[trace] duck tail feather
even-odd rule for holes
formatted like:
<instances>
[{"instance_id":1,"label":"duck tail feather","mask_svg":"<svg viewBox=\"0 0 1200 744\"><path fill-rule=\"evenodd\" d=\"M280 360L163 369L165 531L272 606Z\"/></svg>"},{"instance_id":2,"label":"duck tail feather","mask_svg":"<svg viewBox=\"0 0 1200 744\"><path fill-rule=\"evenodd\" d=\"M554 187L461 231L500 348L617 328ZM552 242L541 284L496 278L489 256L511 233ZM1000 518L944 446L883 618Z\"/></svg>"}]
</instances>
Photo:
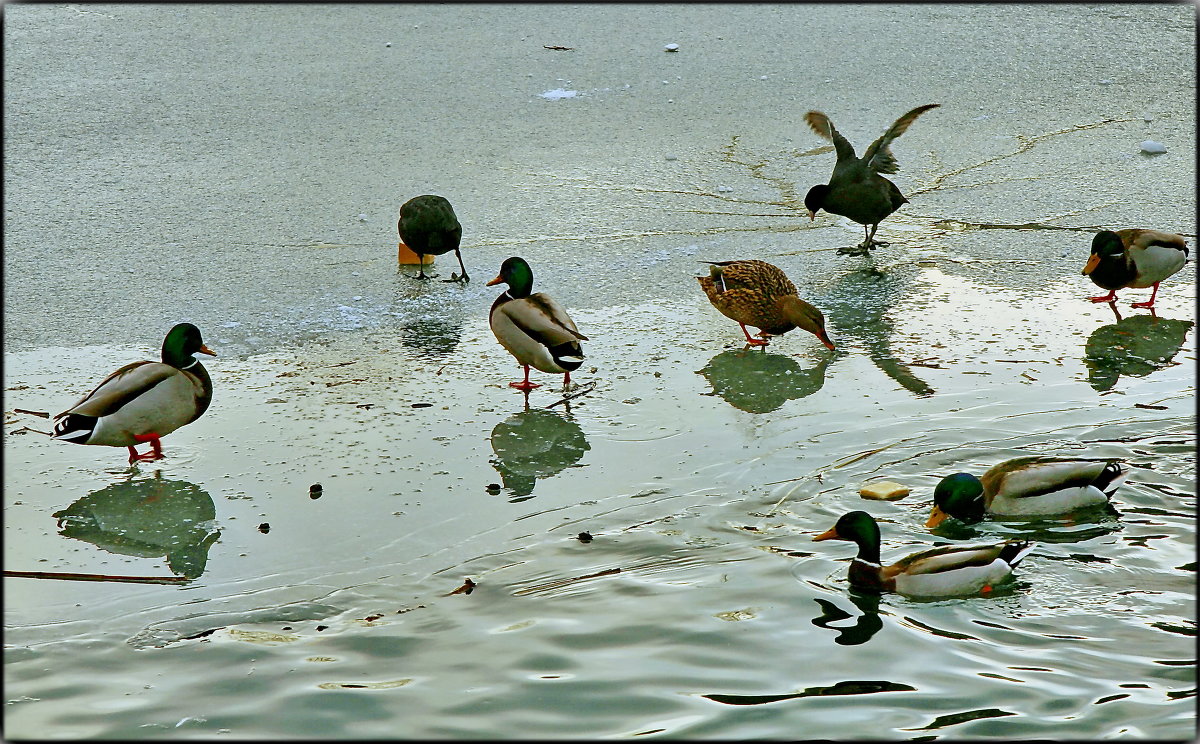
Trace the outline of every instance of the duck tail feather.
<instances>
[{"instance_id":1,"label":"duck tail feather","mask_svg":"<svg viewBox=\"0 0 1200 744\"><path fill-rule=\"evenodd\" d=\"M57 418L53 427L52 438L77 443L86 443L93 433L98 421L97 417L73 413L68 413Z\"/></svg>"},{"instance_id":2,"label":"duck tail feather","mask_svg":"<svg viewBox=\"0 0 1200 744\"><path fill-rule=\"evenodd\" d=\"M1123 484L1128 476L1128 468L1118 461L1113 460L1107 463L1100 475L1093 484L1097 488L1101 491L1110 496L1116 491L1119 486Z\"/></svg>"},{"instance_id":3,"label":"duck tail feather","mask_svg":"<svg viewBox=\"0 0 1200 744\"><path fill-rule=\"evenodd\" d=\"M1001 551L999 558L1010 565L1009 566L1014 567L1030 552L1034 549L1036 543L1026 540L1007 542Z\"/></svg>"}]
</instances>

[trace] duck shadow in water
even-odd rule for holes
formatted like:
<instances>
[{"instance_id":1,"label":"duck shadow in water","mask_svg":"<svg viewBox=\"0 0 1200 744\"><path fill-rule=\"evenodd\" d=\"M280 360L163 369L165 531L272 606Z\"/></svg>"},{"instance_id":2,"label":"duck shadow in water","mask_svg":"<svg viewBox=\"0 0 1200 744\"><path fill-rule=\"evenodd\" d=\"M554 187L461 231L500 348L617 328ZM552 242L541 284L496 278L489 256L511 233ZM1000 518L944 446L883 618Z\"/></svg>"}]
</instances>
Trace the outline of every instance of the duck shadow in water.
<instances>
[{"instance_id":1,"label":"duck shadow in water","mask_svg":"<svg viewBox=\"0 0 1200 744\"><path fill-rule=\"evenodd\" d=\"M881 595L851 590L847 596L859 613L852 626L835 626L831 623L855 617L854 613L844 610L833 601L819 598L813 599L823 611L821 615L811 621L813 625L839 633L834 640L838 645L860 645L871 639L884 626L879 612Z\"/></svg>"},{"instance_id":2,"label":"duck shadow in water","mask_svg":"<svg viewBox=\"0 0 1200 744\"><path fill-rule=\"evenodd\" d=\"M551 477L570 467L575 467L590 447L581 428L568 416L544 409L534 408L517 413L498 423L489 437L495 456L490 462L500 475L504 486L510 493L510 501L517 502L531 498L537 479Z\"/></svg>"},{"instance_id":3,"label":"duck shadow in water","mask_svg":"<svg viewBox=\"0 0 1200 744\"><path fill-rule=\"evenodd\" d=\"M1109 303L1117 322L1094 329L1085 343L1083 361L1088 371L1088 382L1098 393L1113 389L1121 376L1143 377L1174 364L1173 358L1181 349L1194 323L1190 321L1158 317L1154 312L1122 318L1114 303Z\"/></svg>"},{"instance_id":4,"label":"duck shadow in water","mask_svg":"<svg viewBox=\"0 0 1200 744\"><path fill-rule=\"evenodd\" d=\"M163 479L157 471L154 477L137 478L113 484L92 492L52 515L57 520L59 533L65 537L81 540L113 554L148 558L165 557L170 571L175 575L190 579L197 579L205 569L209 550L221 534L215 523L215 506L212 497L197 485L183 481Z\"/></svg>"},{"instance_id":5,"label":"duck shadow in water","mask_svg":"<svg viewBox=\"0 0 1200 744\"><path fill-rule=\"evenodd\" d=\"M429 283L421 283L417 289L409 288L398 290L393 300L391 314L399 318L398 327L401 345L413 351L419 359L438 360L449 356L461 342L465 313L461 296L457 293L437 292L428 291ZM426 290L423 294L418 290Z\"/></svg>"},{"instance_id":6,"label":"duck shadow in water","mask_svg":"<svg viewBox=\"0 0 1200 744\"><path fill-rule=\"evenodd\" d=\"M452 319L437 317L415 319L400 326L400 338L402 345L414 351L417 357L425 359L441 359L451 354L461 341L462 329L461 319Z\"/></svg>"},{"instance_id":7,"label":"duck shadow in water","mask_svg":"<svg viewBox=\"0 0 1200 744\"><path fill-rule=\"evenodd\" d=\"M757 414L775 411L789 400L799 399L820 391L825 381L826 370L837 354L829 353L814 367L805 370L790 356L747 348L723 351L713 357L698 373L707 379L713 390L709 395L717 395L738 409Z\"/></svg>"},{"instance_id":8,"label":"duck shadow in water","mask_svg":"<svg viewBox=\"0 0 1200 744\"><path fill-rule=\"evenodd\" d=\"M929 530L930 534L945 539L957 541L1009 539L1025 539L1040 543L1054 544L1079 543L1123 530L1120 512L1109 502L1077 509L1068 514L1020 517L986 516L984 520L974 523L966 523L954 518L947 519L937 526Z\"/></svg>"},{"instance_id":9,"label":"duck shadow in water","mask_svg":"<svg viewBox=\"0 0 1200 744\"><path fill-rule=\"evenodd\" d=\"M909 280L895 272L886 272L872 266L844 274L817 302L834 330L834 341L840 346L848 340L853 340L864 348L875 365L885 374L906 389L920 397L933 395L934 389L916 376L908 366L899 361L891 348L891 338L895 333L894 325L888 316L889 312L900 305L902 293Z\"/></svg>"}]
</instances>

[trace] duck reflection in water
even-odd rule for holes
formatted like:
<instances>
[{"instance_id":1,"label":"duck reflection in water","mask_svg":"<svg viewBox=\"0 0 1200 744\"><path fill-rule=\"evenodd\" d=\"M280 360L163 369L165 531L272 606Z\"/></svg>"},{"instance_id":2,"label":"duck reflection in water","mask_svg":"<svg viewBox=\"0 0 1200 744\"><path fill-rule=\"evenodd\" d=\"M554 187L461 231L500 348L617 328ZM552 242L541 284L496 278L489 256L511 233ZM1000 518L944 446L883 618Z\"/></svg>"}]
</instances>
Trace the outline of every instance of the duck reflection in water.
<instances>
[{"instance_id":1,"label":"duck reflection in water","mask_svg":"<svg viewBox=\"0 0 1200 744\"><path fill-rule=\"evenodd\" d=\"M409 322L401 326L401 343L416 352L417 357L425 359L438 359L448 356L460 343L462 331L462 320L434 316Z\"/></svg>"},{"instance_id":2,"label":"duck reflection in water","mask_svg":"<svg viewBox=\"0 0 1200 744\"><path fill-rule=\"evenodd\" d=\"M820 390L825 381L826 370L840 352L821 355L821 360L813 367L804 370L791 356L744 348L721 352L712 358L698 373L703 375L713 388L713 393L738 409L758 414L774 411L790 400L803 398Z\"/></svg>"},{"instance_id":3,"label":"duck reflection in water","mask_svg":"<svg viewBox=\"0 0 1200 744\"><path fill-rule=\"evenodd\" d=\"M896 332L888 314L902 303L901 293L908 281L894 271L882 271L873 266L846 273L820 301L840 339L852 339L865 348L874 364L886 375L914 394L923 397L933 394L934 389L915 375L908 366L899 361L891 348L891 338Z\"/></svg>"},{"instance_id":4,"label":"duck reflection in water","mask_svg":"<svg viewBox=\"0 0 1200 744\"><path fill-rule=\"evenodd\" d=\"M491 433L490 439L495 456L490 462L501 476L504 485L511 493L510 501L517 502L531 498L537 478L548 478L576 465L590 447L581 428L567 415L544 409L536 408L522 411L498 423Z\"/></svg>"},{"instance_id":5,"label":"duck reflection in water","mask_svg":"<svg viewBox=\"0 0 1200 744\"><path fill-rule=\"evenodd\" d=\"M1088 370L1088 382L1098 393L1112 389L1122 375L1142 377L1175 364L1172 360L1181 349L1194 322L1160 317L1152 309L1149 314L1140 314L1122 318L1114 302L1109 304L1116 319L1115 323L1102 326L1092 332L1085 344L1083 361Z\"/></svg>"},{"instance_id":6,"label":"duck reflection in water","mask_svg":"<svg viewBox=\"0 0 1200 744\"><path fill-rule=\"evenodd\" d=\"M418 358L432 360L442 359L452 353L461 342L465 313L460 298L428 292L428 283L413 283L397 289L392 305L392 314L401 318L399 326L401 344L415 352Z\"/></svg>"},{"instance_id":7,"label":"duck reflection in water","mask_svg":"<svg viewBox=\"0 0 1200 744\"><path fill-rule=\"evenodd\" d=\"M215 506L211 496L197 485L183 481L163 479L157 470L152 478L140 477L110 485L89 494L54 514L61 535L90 543L110 553L147 558L165 557L169 568L174 575L190 579L198 578L205 569L209 549L221 535L215 524Z\"/></svg>"},{"instance_id":8,"label":"duck reflection in water","mask_svg":"<svg viewBox=\"0 0 1200 744\"><path fill-rule=\"evenodd\" d=\"M848 595L852 603L860 612L854 624L848 627L836 627L831 623L853 617L852 613L844 610L832 601L818 598L814 600L822 610L822 614L811 621L813 625L839 632L834 642L840 645L860 645L871 639L883 626L879 611L880 595L851 589Z\"/></svg>"}]
</instances>

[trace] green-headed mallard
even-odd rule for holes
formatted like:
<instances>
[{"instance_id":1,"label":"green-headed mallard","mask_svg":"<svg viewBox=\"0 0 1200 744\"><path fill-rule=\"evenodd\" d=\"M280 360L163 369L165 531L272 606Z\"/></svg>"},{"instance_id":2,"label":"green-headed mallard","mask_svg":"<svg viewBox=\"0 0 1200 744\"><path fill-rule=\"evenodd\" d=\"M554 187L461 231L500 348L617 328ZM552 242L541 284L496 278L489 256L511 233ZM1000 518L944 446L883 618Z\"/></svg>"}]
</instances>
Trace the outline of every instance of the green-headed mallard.
<instances>
[{"instance_id":1,"label":"green-headed mallard","mask_svg":"<svg viewBox=\"0 0 1200 744\"><path fill-rule=\"evenodd\" d=\"M853 586L874 591L892 591L915 597L937 597L988 594L994 586L1010 577L1013 569L1035 545L1028 541L1010 541L986 546L942 546L912 554L891 565L883 566L880 562L880 532L876 520L866 512L855 511L842 515L832 529L814 537L815 541L834 539L856 542L859 550L849 569L849 580Z\"/></svg>"},{"instance_id":2,"label":"green-headed mallard","mask_svg":"<svg viewBox=\"0 0 1200 744\"><path fill-rule=\"evenodd\" d=\"M710 276L696 277L712 305L727 317L739 323L748 343L757 346L766 345L770 335L779 335L798 327L813 334L829 349L836 348L825 332L823 313L815 307L798 297L795 286L778 267L760 260L736 260L710 263ZM752 338L746 328L747 324L760 329L759 339Z\"/></svg>"},{"instance_id":3,"label":"green-headed mallard","mask_svg":"<svg viewBox=\"0 0 1200 744\"><path fill-rule=\"evenodd\" d=\"M893 183L880 175L898 172L898 164L890 150L892 141L905 132L917 117L940 104L918 106L902 116L881 136L870 145L861 159L856 157L853 146L836 130L827 116L819 111L806 112L805 120L817 135L833 142L836 150L836 162L829 183L812 187L804 199L811 221L820 209L846 217L864 226L865 240L854 249L842 248L838 253L855 253L866 255L871 248L888 244L872 240L880 222L908 201Z\"/></svg>"},{"instance_id":4,"label":"green-headed mallard","mask_svg":"<svg viewBox=\"0 0 1200 744\"><path fill-rule=\"evenodd\" d=\"M1106 503L1127 477L1127 470L1119 460L1077 459L1038 456L1029 456L1001 462L988 470L979 478L967 473L957 473L944 477L934 489L934 506L926 525L933 528L949 517L971 522L981 520L988 513L1004 516L1030 516L1060 514L1084 507Z\"/></svg>"},{"instance_id":5,"label":"green-headed mallard","mask_svg":"<svg viewBox=\"0 0 1200 744\"><path fill-rule=\"evenodd\" d=\"M529 381L530 365L545 373L564 373L564 390L570 385L570 372L580 367L584 357L579 340L590 340L580 332L564 308L546 293L532 294L533 274L527 262L519 257L510 257L503 262L498 276L487 283L488 287L503 282L510 288L497 297L491 308L489 316L490 327L498 340L517 360L524 368L525 378L523 382L510 382L510 386L527 391L540 385Z\"/></svg>"},{"instance_id":6,"label":"green-headed mallard","mask_svg":"<svg viewBox=\"0 0 1200 744\"><path fill-rule=\"evenodd\" d=\"M462 228L449 201L439 195L422 195L411 198L401 206L398 223L398 232L402 242L418 255L420 270L417 279L428 279L423 270L425 255L441 255L453 250L460 262L461 276L453 275L449 281L470 282L459 249L462 233Z\"/></svg>"},{"instance_id":7,"label":"green-headed mallard","mask_svg":"<svg viewBox=\"0 0 1200 744\"><path fill-rule=\"evenodd\" d=\"M139 361L123 366L104 379L99 385L70 408L55 417L52 438L82 444L128 447L130 464L140 460L156 460L163 457L160 438L197 419L209 406L212 396L212 382L205 368L193 355L197 353L217 355L204 344L198 327L188 323L179 323L169 331L162 345L161 362ZM135 444L149 441L152 452L138 455Z\"/></svg>"},{"instance_id":8,"label":"green-headed mallard","mask_svg":"<svg viewBox=\"0 0 1200 744\"><path fill-rule=\"evenodd\" d=\"M1129 228L1115 231L1105 230L1098 233L1093 238L1090 257L1082 272L1101 288L1110 290L1108 294L1088 298L1093 302L1115 302L1117 289L1154 287L1149 301L1132 303L1133 308L1153 308L1160 282L1178 272L1186 263L1188 256L1187 243L1181 235L1146 229Z\"/></svg>"}]
</instances>

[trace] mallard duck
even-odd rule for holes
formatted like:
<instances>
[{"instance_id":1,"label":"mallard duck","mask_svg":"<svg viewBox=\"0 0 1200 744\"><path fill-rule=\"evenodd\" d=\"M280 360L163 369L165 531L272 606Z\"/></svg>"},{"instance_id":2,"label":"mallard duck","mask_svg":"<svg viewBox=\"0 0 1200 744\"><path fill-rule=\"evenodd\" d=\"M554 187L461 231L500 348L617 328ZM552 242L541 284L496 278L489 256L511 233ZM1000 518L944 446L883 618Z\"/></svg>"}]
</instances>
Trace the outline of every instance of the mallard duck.
<instances>
[{"instance_id":1,"label":"mallard duck","mask_svg":"<svg viewBox=\"0 0 1200 744\"><path fill-rule=\"evenodd\" d=\"M441 255L453 250L460 263L461 275L453 275L449 281L470 282L459 249L462 233L462 228L449 201L439 195L422 195L411 198L401 206L398 223L398 231L401 241L418 255L420 269L417 279L428 279L423 270L425 255Z\"/></svg>"},{"instance_id":2,"label":"mallard duck","mask_svg":"<svg viewBox=\"0 0 1200 744\"><path fill-rule=\"evenodd\" d=\"M1115 302L1117 289L1154 287L1149 301L1130 303L1135 308L1153 308L1160 282L1178 272L1187 263L1188 249L1185 239L1180 235L1147 229L1130 228L1115 231L1105 230L1096 234L1092 240L1091 256L1082 271L1099 287L1110 290L1108 294L1089 298L1091 302Z\"/></svg>"},{"instance_id":3,"label":"mallard duck","mask_svg":"<svg viewBox=\"0 0 1200 744\"><path fill-rule=\"evenodd\" d=\"M1025 516L1058 514L1093 505L1106 503L1128 475L1126 467L1119 460L1098 460L1029 456L1001 462L985 472L981 478L965 473L957 473L944 477L934 489L934 506L925 526L933 528L950 516L965 521L979 521L988 513L1004 516Z\"/></svg>"},{"instance_id":4,"label":"mallard duck","mask_svg":"<svg viewBox=\"0 0 1200 744\"><path fill-rule=\"evenodd\" d=\"M860 550L848 569L851 585L874 591L892 591L915 597L957 596L989 593L995 585L1008 578L1014 568L1035 545L1028 541L1010 541L984 546L942 546L912 554L891 565L883 566L880 562L880 532L876 520L865 511L852 511L840 517L833 528L814 537L814 541L835 539L855 542Z\"/></svg>"},{"instance_id":5,"label":"mallard duck","mask_svg":"<svg viewBox=\"0 0 1200 744\"><path fill-rule=\"evenodd\" d=\"M163 457L160 438L195 420L205 412L211 401L213 389L211 380L205 368L193 355L197 353L217 355L204 344L199 329L190 323L179 323L170 330L163 341L161 362L139 361L120 367L69 409L55 416L52 438L82 444L128 447L130 464L140 460L157 460ZM153 451L138 455L135 444L149 441Z\"/></svg>"},{"instance_id":6,"label":"mallard duck","mask_svg":"<svg viewBox=\"0 0 1200 744\"><path fill-rule=\"evenodd\" d=\"M805 113L805 120L817 136L833 141L836 152L836 162L829 183L812 187L804 199L812 221L820 209L846 217L864 226L865 240L856 247L839 249L838 253L865 255L874 247L888 244L872 239L880 222L908 201L893 183L880 175L898 172L898 164L890 150L892 141L905 132L917 117L940 104L918 106L902 116L881 136L870 145L861 159L856 156L852 145L836 130L827 116L818 110Z\"/></svg>"},{"instance_id":7,"label":"mallard duck","mask_svg":"<svg viewBox=\"0 0 1200 744\"><path fill-rule=\"evenodd\" d=\"M696 277L712 305L727 317L739 323L748 343L757 346L768 345L768 336L779 335L798 327L813 334L829 349L836 348L825 332L823 313L815 307L798 297L795 286L778 267L760 260L736 260L717 262L703 262L710 264L710 277ZM745 325L761 328L758 339L751 337Z\"/></svg>"},{"instance_id":8,"label":"mallard duck","mask_svg":"<svg viewBox=\"0 0 1200 744\"><path fill-rule=\"evenodd\" d=\"M570 372L580 367L584 358L579 340L590 340L579 331L565 309L549 295L540 292L532 295L533 273L527 262L519 257L510 257L503 262L498 276L487 283L487 287L504 282L510 288L497 297L490 310L489 319L490 326L497 339L524 367L524 382L509 382L510 386L527 391L540 385L529 381L529 366L548 373L563 373L565 390L570 386Z\"/></svg>"}]
</instances>

